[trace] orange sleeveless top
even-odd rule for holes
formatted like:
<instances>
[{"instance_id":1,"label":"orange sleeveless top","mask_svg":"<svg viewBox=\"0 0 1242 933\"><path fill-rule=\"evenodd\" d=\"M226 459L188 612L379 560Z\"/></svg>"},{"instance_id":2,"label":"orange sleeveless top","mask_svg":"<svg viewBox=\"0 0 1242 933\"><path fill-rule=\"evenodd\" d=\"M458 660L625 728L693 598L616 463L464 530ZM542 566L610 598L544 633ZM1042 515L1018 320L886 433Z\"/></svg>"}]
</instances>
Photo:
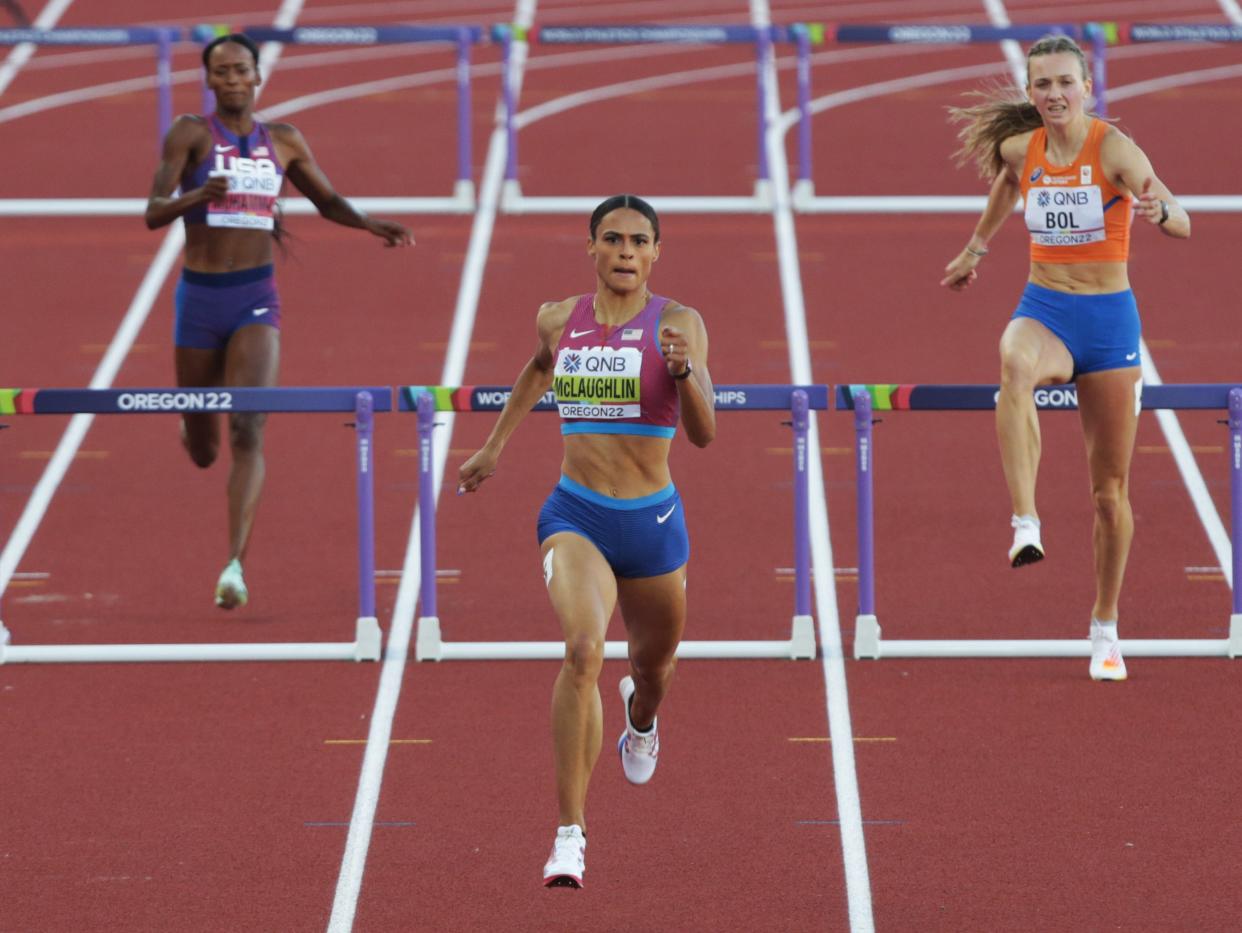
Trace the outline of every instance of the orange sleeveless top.
<instances>
[{"instance_id":1,"label":"orange sleeveless top","mask_svg":"<svg viewBox=\"0 0 1242 933\"><path fill-rule=\"evenodd\" d=\"M1031 261L1036 262L1066 264L1094 262L1123 262L1128 259L1131 215L1131 196L1120 191L1111 184L1100 165L1100 147L1110 124L1093 118L1087 137L1075 161L1067 166L1053 166L1046 158L1047 133L1043 127L1035 130L1029 143L1020 180L1026 224L1031 237Z\"/></svg>"}]
</instances>

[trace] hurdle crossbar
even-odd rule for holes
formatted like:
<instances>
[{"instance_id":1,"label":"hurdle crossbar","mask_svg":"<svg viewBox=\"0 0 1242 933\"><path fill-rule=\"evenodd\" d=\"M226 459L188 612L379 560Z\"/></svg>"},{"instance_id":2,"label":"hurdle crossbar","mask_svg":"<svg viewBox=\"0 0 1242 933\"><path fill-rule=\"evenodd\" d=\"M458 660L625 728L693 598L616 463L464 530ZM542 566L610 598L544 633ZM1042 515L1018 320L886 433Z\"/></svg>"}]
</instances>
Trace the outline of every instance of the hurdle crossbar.
<instances>
[{"instance_id":1,"label":"hurdle crossbar","mask_svg":"<svg viewBox=\"0 0 1242 933\"><path fill-rule=\"evenodd\" d=\"M177 413L186 412L353 412L355 427L359 550L359 611L353 641L297 643L30 645L11 645L11 634L0 621L0 663L334 660L380 660L382 636L375 609L373 454L373 412L393 410L391 387L254 388L49 389L0 389L0 415ZM9 580L0 579L0 598Z\"/></svg>"},{"instance_id":2,"label":"hurdle crossbar","mask_svg":"<svg viewBox=\"0 0 1242 933\"><path fill-rule=\"evenodd\" d=\"M402 411L417 411L419 426L421 569L420 610L416 635L416 659L422 661L461 660L552 660L564 657L564 642L444 642L436 604L435 479L432 474L434 418L437 411L474 412L499 412L512 391L510 386L406 386L399 389L398 408ZM809 410L824 410L830 405L826 385L727 385L715 387L716 410L790 410L794 442L794 531L795 603L789 639L682 641L676 654L680 658L709 658L720 659L767 658L814 659L817 650L811 606L808 501L808 450ZM627 643L620 641L605 642L606 659L627 658ZM534 406L533 411L556 411L555 399L550 391Z\"/></svg>"},{"instance_id":3,"label":"hurdle crossbar","mask_svg":"<svg viewBox=\"0 0 1242 933\"><path fill-rule=\"evenodd\" d=\"M1085 657L1090 655L1089 639L883 640L875 605L873 411L913 410L994 410L999 387L995 385L862 384L837 387L836 408L854 411L859 590L859 604L855 622L854 658L917 658ZM1242 412L1242 389L1230 384L1144 385L1142 392L1143 409L1227 409L1230 438L1232 581L1232 611L1227 639L1126 639L1126 654L1151 657L1236 657L1242 654L1242 599L1237 582L1242 578ZM1039 410L1077 410L1077 392L1072 384L1039 388L1034 395Z\"/></svg>"}]
</instances>

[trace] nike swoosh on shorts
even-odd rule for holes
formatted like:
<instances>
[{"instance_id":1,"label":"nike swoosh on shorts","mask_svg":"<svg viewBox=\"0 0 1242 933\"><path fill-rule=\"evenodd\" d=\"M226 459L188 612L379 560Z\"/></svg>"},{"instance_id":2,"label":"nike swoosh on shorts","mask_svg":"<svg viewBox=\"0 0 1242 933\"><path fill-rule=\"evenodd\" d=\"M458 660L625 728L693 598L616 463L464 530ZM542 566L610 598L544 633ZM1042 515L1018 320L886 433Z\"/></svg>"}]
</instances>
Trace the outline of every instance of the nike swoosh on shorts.
<instances>
[{"instance_id":1,"label":"nike swoosh on shorts","mask_svg":"<svg viewBox=\"0 0 1242 933\"><path fill-rule=\"evenodd\" d=\"M663 515L658 515L656 516L658 524L662 524L672 515L676 508L676 504L667 512Z\"/></svg>"}]
</instances>

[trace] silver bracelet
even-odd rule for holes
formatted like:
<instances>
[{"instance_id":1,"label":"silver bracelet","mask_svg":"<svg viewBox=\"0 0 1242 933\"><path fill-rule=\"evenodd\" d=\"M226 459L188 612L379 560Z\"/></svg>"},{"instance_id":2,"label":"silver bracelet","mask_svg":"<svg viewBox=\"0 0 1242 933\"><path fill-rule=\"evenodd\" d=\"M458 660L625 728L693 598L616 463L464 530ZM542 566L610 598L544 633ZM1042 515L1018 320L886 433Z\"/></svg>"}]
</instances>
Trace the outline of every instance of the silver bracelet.
<instances>
[{"instance_id":1,"label":"silver bracelet","mask_svg":"<svg viewBox=\"0 0 1242 933\"><path fill-rule=\"evenodd\" d=\"M965 249L966 252L974 256L981 258L987 255L988 251L986 248L981 251L973 249L968 245Z\"/></svg>"}]
</instances>

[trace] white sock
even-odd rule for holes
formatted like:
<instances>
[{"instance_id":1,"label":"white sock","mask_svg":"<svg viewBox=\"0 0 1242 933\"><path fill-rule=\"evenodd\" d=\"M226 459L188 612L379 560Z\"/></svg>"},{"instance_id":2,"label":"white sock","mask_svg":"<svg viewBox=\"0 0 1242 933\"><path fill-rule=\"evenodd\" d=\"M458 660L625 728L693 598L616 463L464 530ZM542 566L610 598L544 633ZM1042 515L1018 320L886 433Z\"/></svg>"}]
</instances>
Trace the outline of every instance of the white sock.
<instances>
[{"instance_id":1,"label":"white sock","mask_svg":"<svg viewBox=\"0 0 1242 933\"><path fill-rule=\"evenodd\" d=\"M1015 512L1013 518L1018 520L1033 523L1037 528L1041 524L1039 519L1035 516L1030 514L1018 515Z\"/></svg>"},{"instance_id":2,"label":"white sock","mask_svg":"<svg viewBox=\"0 0 1242 933\"><path fill-rule=\"evenodd\" d=\"M1103 621L1098 620L1093 617L1091 623L1093 632L1098 629L1101 635L1111 640L1117 640L1117 620Z\"/></svg>"}]
</instances>

